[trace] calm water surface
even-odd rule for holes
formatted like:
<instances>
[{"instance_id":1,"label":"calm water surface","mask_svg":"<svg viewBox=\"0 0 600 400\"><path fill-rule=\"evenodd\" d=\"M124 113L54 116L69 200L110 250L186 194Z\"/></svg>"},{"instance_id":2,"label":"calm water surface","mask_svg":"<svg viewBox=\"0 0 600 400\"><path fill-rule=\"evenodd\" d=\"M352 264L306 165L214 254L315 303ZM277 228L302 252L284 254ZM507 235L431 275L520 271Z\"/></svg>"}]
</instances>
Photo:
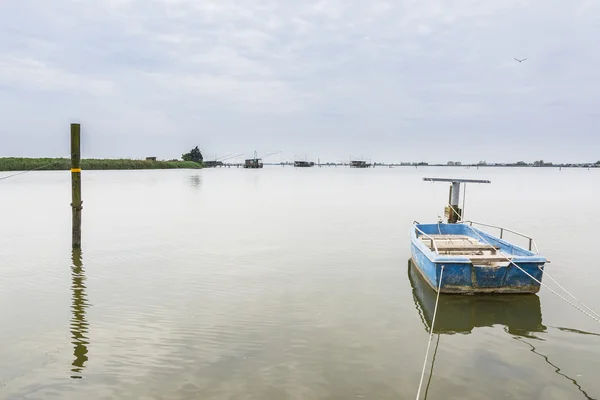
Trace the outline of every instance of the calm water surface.
<instances>
[{"instance_id":1,"label":"calm water surface","mask_svg":"<svg viewBox=\"0 0 600 400\"><path fill-rule=\"evenodd\" d=\"M447 185L422 182L422 176L467 177L493 180L491 185L470 185L467 190L466 218L501 224L534 236L543 254L551 260L546 270L594 309L600 309L600 270L596 256L600 170L515 169L381 168L372 169L267 167L262 170L220 169L197 171L83 171L83 251L72 253L70 243L70 173L38 171L0 182L0 399L415 399L428 338L435 296L409 268L411 221L436 221L448 198ZM494 298L442 296L425 378L428 399L599 399L600 326L543 289L538 295Z\"/></svg>"}]
</instances>

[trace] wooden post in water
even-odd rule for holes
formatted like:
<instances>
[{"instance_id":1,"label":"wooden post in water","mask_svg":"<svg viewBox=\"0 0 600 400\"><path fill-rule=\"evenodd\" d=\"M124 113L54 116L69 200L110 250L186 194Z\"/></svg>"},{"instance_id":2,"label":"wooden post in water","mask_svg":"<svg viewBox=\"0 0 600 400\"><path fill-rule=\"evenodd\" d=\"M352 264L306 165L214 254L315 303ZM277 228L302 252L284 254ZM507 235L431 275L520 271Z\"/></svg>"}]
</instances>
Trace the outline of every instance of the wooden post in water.
<instances>
[{"instance_id":1,"label":"wooden post in water","mask_svg":"<svg viewBox=\"0 0 600 400\"><path fill-rule=\"evenodd\" d=\"M450 188L448 204L445 208L445 215L448 223L456 223L462 220L462 216L463 210L459 208L460 190L460 183L492 183L488 180L459 179L437 178L423 178L424 181L439 182L451 182ZM464 203L464 197L463 199L463 205Z\"/></svg>"},{"instance_id":2,"label":"wooden post in water","mask_svg":"<svg viewBox=\"0 0 600 400\"><path fill-rule=\"evenodd\" d=\"M81 212L82 208L81 187L81 166L80 162L81 158L80 149L80 123L73 123L70 125L71 143L71 170L72 192L72 200L71 204L72 210L72 248L81 248Z\"/></svg>"},{"instance_id":3,"label":"wooden post in water","mask_svg":"<svg viewBox=\"0 0 600 400\"><path fill-rule=\"evenodd\" d=\"M450 209L449 211L450 215L448 219L448 223L456 223L461 220L462 211L459 207L460 191L460 182L452 182L450 192L450 201L449 205Z\"/></svg>"}]
</instances>

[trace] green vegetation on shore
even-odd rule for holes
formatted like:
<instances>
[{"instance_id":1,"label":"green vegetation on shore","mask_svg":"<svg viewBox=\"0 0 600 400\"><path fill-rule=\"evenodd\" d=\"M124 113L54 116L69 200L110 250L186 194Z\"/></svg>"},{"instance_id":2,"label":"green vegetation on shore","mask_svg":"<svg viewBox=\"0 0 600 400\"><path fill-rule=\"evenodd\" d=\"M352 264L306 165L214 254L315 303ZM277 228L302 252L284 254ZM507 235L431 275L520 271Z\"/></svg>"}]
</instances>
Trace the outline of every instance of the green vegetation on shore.
<instances>
[{"instance_id":1,"label":"green vegetation on shore","mask_svg":"<svg viewBox=\"0 0 600 400\"><path fill-rule=\"evenodd\" d=\"M132 159L81 159L81 168L84 170L122 170L145 169L195 169L202 168L202 164L191 161L181 161L177 160L165 161L136 160ZM67 158L0 158L0 171L17 171L40 170L69 170L71 167L71 160Z\"/></svg>"},{"instance_id":2,"label":"green vegetation on shore","mask_svg":"<svg viewBox=\"0 0 600 400\"><path fill-rule=\"evenodd\" d=\"M182 155L182 159L185 161L190 161L202 164L203 160L203 156L201 152L198 147L197 145L195 148L194 148L188 153Z\"/></svg>"}]
</instances>

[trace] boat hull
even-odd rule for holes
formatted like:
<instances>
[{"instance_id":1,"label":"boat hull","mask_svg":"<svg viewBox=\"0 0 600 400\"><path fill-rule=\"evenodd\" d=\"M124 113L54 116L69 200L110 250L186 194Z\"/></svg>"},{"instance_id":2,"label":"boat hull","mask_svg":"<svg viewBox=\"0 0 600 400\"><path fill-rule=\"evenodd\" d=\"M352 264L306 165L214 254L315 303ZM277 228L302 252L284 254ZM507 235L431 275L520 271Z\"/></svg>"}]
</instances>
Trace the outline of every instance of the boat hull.
<instances>
[{"instance_id":1,"label":"boat hull","mask_svg":"<svg viewBox=\"0 0 600 400\"><path fill-rule=\"evenodd\" d=\"M494 265L478 265L465 256L461 256L437 254L424 244L422 240L418 238L416 229L411 230L411 256L417 270L422 276L427 284L437 291L439 285L439 292L444 293L475 294L480 293L538 293L541 283L543 274L543 270L546 260L542 257L484 232L463 224L438 224L434 225L416 225L426 233L434 227L445 234L450 234L476 236L483 238L488 243L498 246L503 253L514 255L511 262L498 263ZM439 280L442 275L441 286Z\"/></svg>"}]
</instances>

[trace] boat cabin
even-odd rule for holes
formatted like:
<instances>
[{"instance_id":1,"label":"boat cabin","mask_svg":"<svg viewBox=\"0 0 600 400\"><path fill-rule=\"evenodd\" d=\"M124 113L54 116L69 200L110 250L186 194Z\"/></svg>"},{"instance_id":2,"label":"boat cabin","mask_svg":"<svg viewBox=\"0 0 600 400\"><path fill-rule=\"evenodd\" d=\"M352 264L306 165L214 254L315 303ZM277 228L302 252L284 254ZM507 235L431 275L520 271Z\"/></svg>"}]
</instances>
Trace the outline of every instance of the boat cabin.
<instances>
[{"instance_id":1,"label":"boat cabin","mask_svg":"<svg viewBox=\"0 0 600 400\"><path fill-rule=\"evenodd\" d=\"M294 167L312 167L316 164L314 162L302 161L294 161Z\"/></svg>"},{"instance_id":2,"label":"boat cabin","mask_svg":"<svg viewBox=\"0 0 600 400\"><path fill-rule=\"evenodd\" d=\"M244 168L263 168L263 164L262 159L256 158L252 158L254 159L246 159L244 164Z\"/></svg>"},{"instance_id":3,"label":"boat cabin","mask_svg":"<svg viewBox=\"0 0 600 400\"><path fill-rule=\"evenodd\" d=\"M357 168L367 168L370 166L366 161L358 160L354 160L350 162L350 167Z\"/></svg>"}]
</instances>

